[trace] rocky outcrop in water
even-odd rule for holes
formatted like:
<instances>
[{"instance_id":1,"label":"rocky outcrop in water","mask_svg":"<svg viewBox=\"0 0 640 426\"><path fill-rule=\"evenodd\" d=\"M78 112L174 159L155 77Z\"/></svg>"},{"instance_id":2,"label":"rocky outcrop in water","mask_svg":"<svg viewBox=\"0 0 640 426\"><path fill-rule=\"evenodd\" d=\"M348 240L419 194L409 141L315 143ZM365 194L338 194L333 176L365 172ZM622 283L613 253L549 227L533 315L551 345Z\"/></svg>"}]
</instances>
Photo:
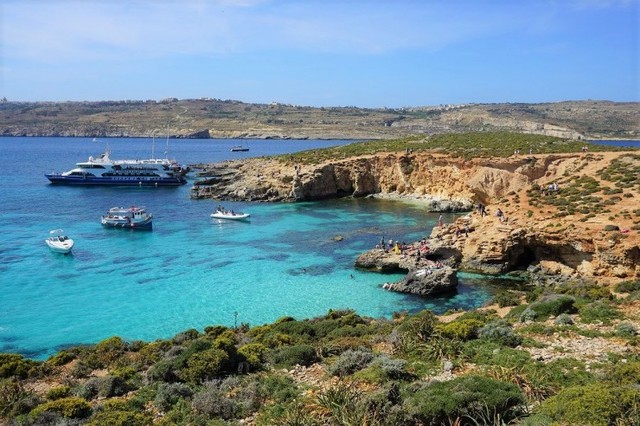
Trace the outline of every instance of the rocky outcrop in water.
<instances>
[{"instance_id":1,"label":"rocky outcrop in water","mask_svg":"<svg viewBox=\"0 0 640 426\"><path fill-rule=\"evenodd\" d=\"M422 296L433 296L452 292L456 289L458 282L456 269L449 267L435 268L427 267L418 270L412 271L406 275L404 279L398 282L384 284L382 288L393 291L412 294Z\"/></svg>"}]
</instances>

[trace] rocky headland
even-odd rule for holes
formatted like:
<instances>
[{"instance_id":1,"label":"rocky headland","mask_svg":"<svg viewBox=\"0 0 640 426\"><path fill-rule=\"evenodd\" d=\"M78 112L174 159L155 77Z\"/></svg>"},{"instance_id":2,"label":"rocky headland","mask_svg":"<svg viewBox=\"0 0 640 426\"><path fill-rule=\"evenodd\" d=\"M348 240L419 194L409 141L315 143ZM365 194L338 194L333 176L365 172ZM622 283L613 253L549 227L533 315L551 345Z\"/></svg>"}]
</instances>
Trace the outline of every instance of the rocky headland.
<instances>
[{"instance_id":1,"label":"rocky headland","mask_svg":"<svg viewBox=\"0 0 640 426\"><path fill-rule=\"evenodd\" d=\"M259 158L199 166L202 180L192 188L192 197L231 200L296 202L349 196L358 197L382 197L421 203L432 212L461 212L453 223L443 223L425 237L428 250L417 258L414 254L420 247L420 242L413 243L400 253L375 249L363 254L356 262L356 266L385 272L404 271L409 273L403 282L390 285L390 289L418 294L433 294L450 290L455 284L448 273L440 273L433 263L443 262L443 267L489 274L526 274L544 283L562 280L593 280L608 283L640 277L639 219L640 179L640 155L636 152L618 152L539 154L514 155L507 157L462 158L440 153L388 152L313 163L297 163L294 158Z\"/></svg>"}]
</instances>

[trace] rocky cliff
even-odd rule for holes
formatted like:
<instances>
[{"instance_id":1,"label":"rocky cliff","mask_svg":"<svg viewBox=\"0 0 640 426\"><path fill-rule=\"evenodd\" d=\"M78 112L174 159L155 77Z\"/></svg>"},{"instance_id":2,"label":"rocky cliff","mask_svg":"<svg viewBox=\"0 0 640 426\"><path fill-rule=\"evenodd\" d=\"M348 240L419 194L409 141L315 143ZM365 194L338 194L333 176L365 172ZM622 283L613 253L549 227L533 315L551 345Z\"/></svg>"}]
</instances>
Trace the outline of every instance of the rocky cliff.
<instances>
[{"instance_id":1,"label":"rocky cliff","mask_svg":"<svg viewBox=\"0 0 640 426\"><path fill-rule=\"evenodd\" d=\"M640 211L637 201L640 197L640 156L635 153L612 152L593 155L584 153L516 156L508 158L489 158L467 159L432 153L387 153L343 159L311 165L276 159L253 159L200 166L208 179L205 185L195 185L191 192L194 198L207 197L224 200L277 201L317 200L345 196L391 197L422 202L432 211L471 211L454 223L435 228L430 238L432 248L453 253L461 269L489 273L502 273L534 267L550 275L598 278L610 280L640 277L640 251L639 247ZM561 186L552 193L546 191L551 182ZM486 215L473 208L480 203L486 206ZM495 216L499 208L502 214Z\"/></svg>"}]
</instances>

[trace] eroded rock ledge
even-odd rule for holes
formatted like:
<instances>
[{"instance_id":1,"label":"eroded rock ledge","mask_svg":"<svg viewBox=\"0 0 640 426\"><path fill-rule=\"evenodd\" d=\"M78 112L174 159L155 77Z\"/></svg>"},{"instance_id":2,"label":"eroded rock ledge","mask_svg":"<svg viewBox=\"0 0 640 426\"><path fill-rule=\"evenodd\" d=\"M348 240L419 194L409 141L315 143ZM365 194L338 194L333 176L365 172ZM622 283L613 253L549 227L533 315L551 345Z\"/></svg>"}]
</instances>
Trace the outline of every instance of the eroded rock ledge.
<instances>
[{"instance_id":1,"label":"eroded rock ledge","mask_svg":"<svg viewBox=\"0 0 640 426\"><path fill-rule=\"evenodd\" d=\"M554 180L580 172L587 176L593 176L626 153L612 152L590 156L571 154L530 155L507 158L481 158L468 160L430 153L384 153L310 165L265 158L201 165L201 183L194 185L191 193L194 198L247 201L309 201L346 196L363 197L367 196L403 199L421 202L432 211L471 212L452 223L436 227L428 237L430 246L441 259L452 259L461 270L492 274L534 270L545 276L561 276L565 278L587 278L607 282L640 277L640 252L637 225L637 201L640 197L637 185L624 190L629 194L608 205L606 211L596 211L589 217L556 214L561 210L551 205L539 206L530 200L527 191L536 186L543 187ZM405 265L402 260L387 256L376 260L370 265L382 271L398 269L410 272L418 270L422 265ZM487 206L488 215L482 215L472 207L479 202ZM604 229L613 221L617 224L613 232ZM499 207L504 213L502 220L494 214Z\"/></svg>"}]
</instances>

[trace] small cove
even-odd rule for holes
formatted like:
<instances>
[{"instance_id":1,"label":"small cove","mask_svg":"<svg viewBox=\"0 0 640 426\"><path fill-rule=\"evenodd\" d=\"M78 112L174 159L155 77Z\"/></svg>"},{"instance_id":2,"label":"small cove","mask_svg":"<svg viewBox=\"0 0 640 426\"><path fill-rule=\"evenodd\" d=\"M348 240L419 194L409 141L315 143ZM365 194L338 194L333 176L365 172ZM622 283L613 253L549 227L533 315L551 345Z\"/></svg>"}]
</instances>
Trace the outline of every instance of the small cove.
<instances>
[{"instance_id":1,"label":"small cove","mask_svg":"<svg viewBox=\"0 0 640 426\"><path fill-rule=\"evenodd\" d=\"M286 315L300 319L323 315L330 309L353 309L363 316L390 317L395 312L431 309L439 313L452 309L466 309L480 306L491 297L495 281L463 276L457 294L429 299L382 291L382 283L400 279L402 275L383 275L355 270L353 264L358 254L375 246L382 236L409 243L429 234L438 218L418 205L389 200L355 199L349 198L312 203L278 204L252 203L222 203L230 209L251 212L251 222L221 222L208 217L219 202L189 199L190 184L177 188L91 188L51 186L42 174L67 169L104 149L104 141L93 142L90 138L0 138L7 165L0 173L6 185L0 230L5 240L17 243L0 251L0 352L17 352L40 360L69 345L94 343L116 334L128 340L167 338L183 330L217 324L232 326L236 320L253 326L268 323ZM251 152L229 152L238 140L171 140L170 156L188 164L290 152L333 145L348 141L251 141ZM102 228L98 219L108 208L123 205L143 205L155 215L153 232L134 232ZM151 141L147 139L108 139L113 158L149 158ZM43 242L50 229L62 228L77 242L71 257L50 253Z\"/></svg>"}]
</instances>

